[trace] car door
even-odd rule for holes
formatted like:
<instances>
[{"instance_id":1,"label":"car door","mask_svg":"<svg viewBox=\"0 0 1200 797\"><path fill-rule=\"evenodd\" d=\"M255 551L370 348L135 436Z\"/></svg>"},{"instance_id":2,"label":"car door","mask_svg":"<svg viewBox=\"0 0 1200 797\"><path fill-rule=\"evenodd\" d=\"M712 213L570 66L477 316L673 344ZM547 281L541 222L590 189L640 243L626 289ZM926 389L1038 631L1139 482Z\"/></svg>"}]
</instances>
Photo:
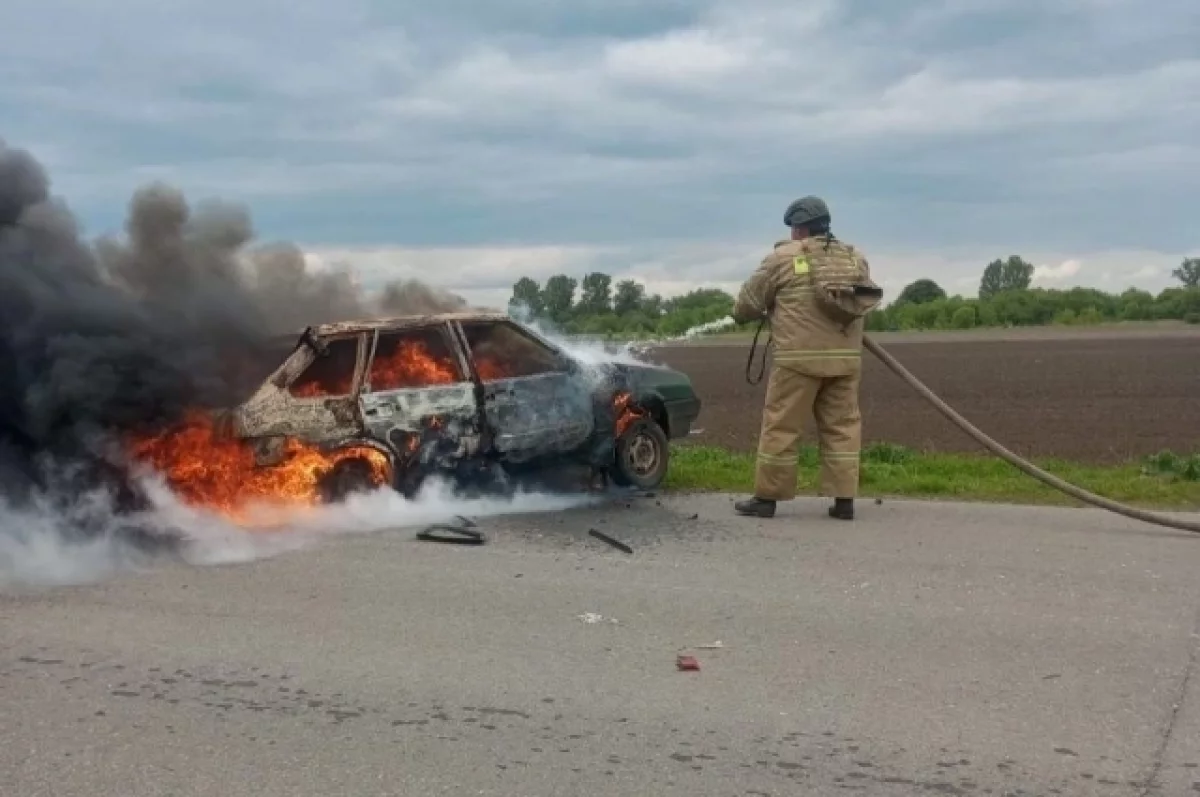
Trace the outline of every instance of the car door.
<instances>
[{"instance_id":1,"label":"car door","mask_svg":"<svg viewBox=\"0 0 1200 797\"><path fill-rule=\"evenodd\" d=\"M465 360L446 324L437 323L423 326L374 331L369 339L366 374L359 400L365 426L372 437L389 442L400 452L412 451L416 441L435 436L443 443L438 449L459 456L473 453L479 439L477 403Z\"/></svg>"},{"instance_id":2,"label":"car door","mask_svg":"<svg viewBox=\"0 0 1200 797\"><path fill-rule=\"evenodd\" d=\"M494 445L509 461L518 462L535 457L570 452L590 438L594 425L592 399L586 381L573 361L508 320L459 321L459 328L466 344L473 368L482 382L485 414L494 435Z\"/></svg>"},{"instance_id":3,"label":"car door","mask_svg":"<svg viewBox=\"0 0 1200 797\"><path fill-rule=\"evenodd\" d=\"M272 438L295 437L307 442L322 442L351 436L361 431L361 421L356 405L356 390L361 378L365 361L362 335L354 333L320 338L308 337L294 349L287 359L234 414L235 424L242 436L254 438Z\"/></svg>"}]
</instances>

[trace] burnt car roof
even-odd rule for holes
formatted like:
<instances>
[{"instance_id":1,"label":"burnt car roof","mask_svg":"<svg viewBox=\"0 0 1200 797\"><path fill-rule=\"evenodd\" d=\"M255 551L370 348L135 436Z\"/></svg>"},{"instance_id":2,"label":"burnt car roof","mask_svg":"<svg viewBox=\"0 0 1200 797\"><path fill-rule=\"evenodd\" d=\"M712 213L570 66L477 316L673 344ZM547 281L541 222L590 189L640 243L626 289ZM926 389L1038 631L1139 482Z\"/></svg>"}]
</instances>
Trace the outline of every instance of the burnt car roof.
<instances>
[{"instance_id":1,"label":"burnt car roof","mask_svg":"<svg viewBox=\"0 0 1200 797\"><path fill-rule=\"evenodd\" d=\"M448 313L397 316L368 320L349 320L316 325L311 327L314 334L319 337L353 334L364 331L409 329L432 325L452 320L461 321L516 321L506 314L494 311L457 311ZM306 330L300 329L293 332L273 335L272 340L294 346Z\"/></svg>"},{"instance_id":2,"label":"burnt car roof","mask_svg":"<svg viewBox=\"0 0 1200 797\"><path fill-rule=\"evenodd\" d=\"M352 333L364 331L402 329L431 325L451 321L512 321L511 317L504 313L491 311L459 311L445 313L433 314L398 316L370 320L342 321L317 325L312 328L314 333L320 336Z\"/></svg>"}]
</instances>

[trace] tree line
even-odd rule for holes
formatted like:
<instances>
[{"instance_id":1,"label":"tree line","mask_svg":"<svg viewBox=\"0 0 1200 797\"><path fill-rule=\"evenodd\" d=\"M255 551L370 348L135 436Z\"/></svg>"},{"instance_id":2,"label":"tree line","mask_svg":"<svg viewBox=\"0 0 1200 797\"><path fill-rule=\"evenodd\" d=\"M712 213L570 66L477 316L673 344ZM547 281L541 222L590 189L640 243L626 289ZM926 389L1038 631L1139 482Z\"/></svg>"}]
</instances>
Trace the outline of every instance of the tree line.
<instances>
[{"instance_id":1,"label":"tree line","mask_svg":"<svg viewBox=\"0 0 1200 797\"><path fill-rule=\"evenodd\" d=\"M641 339L678 336L694 327L723 318L732 311L734 298L721 289L701 288L681 296L665 299L657 294L648 294L642 285L633 280L622 280L613 285L611 275L590 272L580 280L564 275L551 276L543 286L531 278L523 277L515 283L509 304L510 310L521 310L536 319L545 321L570 334L601 335L609 337Z\"/></svg>"},{"instance_id":2,"label":"tree line","mask_svg":"<svg viewBox=\"0 0 1200 797\"><path fill-rule=\"evenodd\" d=\"M1185 258L1173 274L1181 286L1166 289L1156 294L1132 287L1120 293L1109 293L1092 288L1050 289L1031 287L1035 266L1016 255L992 261L983 270L977 299L950 295L931 279L920 279L906 286L896 300L868 317L868 329L878 330L967 329L978 327L1058 325L1086 325L1124 321L1180 320L1200 324L1200 258Z\"/></svg>"},{"instance_id":3,"label":"tree line","mask_svg":"<svg viewBox=\"0 0 1200 797\"><path fill-rule=\"evenodd\" d=\"M1031 287L1035 266L1015 255L988 263L982 273L977 297L951 296L932 279L920 279L906 286L894 301L867 317L870 330L968 329L978 327L1097 324L1118 321L1178 320L1200 324L1200 258L1185 258L1172 275L1181 284L1155 294L1132 287L1119 294L1089 288L1051 289ZM627 278L614 284L610 275L594 272L580 279L555 274L543 284L524 276L514 284L509 306L571 334L599 335L612 338L637 339L678 336L693 328L722 319L730 314L735 298L721 289L703 288L670 299L647 293L643 285Z\"/></svg>"}]
</instances>

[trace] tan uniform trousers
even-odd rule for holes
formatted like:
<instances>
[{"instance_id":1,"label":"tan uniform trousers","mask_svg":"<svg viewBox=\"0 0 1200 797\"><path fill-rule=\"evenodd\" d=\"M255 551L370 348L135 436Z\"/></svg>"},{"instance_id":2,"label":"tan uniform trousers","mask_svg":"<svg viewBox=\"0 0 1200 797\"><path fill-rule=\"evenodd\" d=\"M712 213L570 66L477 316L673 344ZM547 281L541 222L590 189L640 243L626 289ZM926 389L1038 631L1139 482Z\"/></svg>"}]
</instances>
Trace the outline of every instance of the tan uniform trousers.
<instances>
[{"instance_id":1,"label":"tan uniform trousers","mask_svg":"<svg viewBox=\"0 0 1200 797\"><path fill-rule=\"evenodd\" d=\"M807 376L783 365L775 364L771 370L763 414L756 466L755 497L762 499L781 501L794 499L797 492L799 447L805 423L810 416L814 418L820 452L820 494L827 497L852 498L857 496L860 472L861 418L858 401L860 374L834 377Z\"/></svg>"}]
</instances>

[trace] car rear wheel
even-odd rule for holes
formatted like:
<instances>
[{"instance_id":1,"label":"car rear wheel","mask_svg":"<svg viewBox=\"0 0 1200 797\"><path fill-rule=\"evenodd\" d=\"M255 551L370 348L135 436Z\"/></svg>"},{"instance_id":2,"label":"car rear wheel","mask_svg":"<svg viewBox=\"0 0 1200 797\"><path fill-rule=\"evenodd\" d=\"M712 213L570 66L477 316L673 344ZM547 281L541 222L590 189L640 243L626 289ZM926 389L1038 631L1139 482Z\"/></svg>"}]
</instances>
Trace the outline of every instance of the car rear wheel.
<instances>
[{"instance_id":1,"label":"car rear wheel","mask_svg":"<svg viewBox=\"0 0 1200 797\"><path fill-rule=\"evenodd\" d=\"M616 460L612 475L613 481L620 486L634 487L645 490L656 488L664 479L668 469L670 456L669 442L664 430L651 418L641 418L634 422L616 442Z\"/></svg>"}]
</instances>

